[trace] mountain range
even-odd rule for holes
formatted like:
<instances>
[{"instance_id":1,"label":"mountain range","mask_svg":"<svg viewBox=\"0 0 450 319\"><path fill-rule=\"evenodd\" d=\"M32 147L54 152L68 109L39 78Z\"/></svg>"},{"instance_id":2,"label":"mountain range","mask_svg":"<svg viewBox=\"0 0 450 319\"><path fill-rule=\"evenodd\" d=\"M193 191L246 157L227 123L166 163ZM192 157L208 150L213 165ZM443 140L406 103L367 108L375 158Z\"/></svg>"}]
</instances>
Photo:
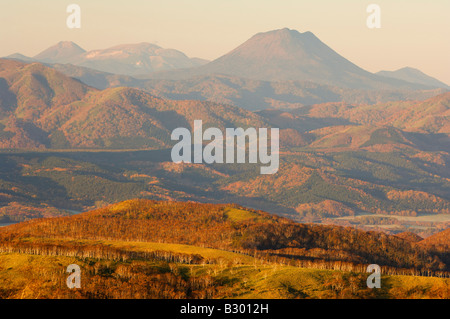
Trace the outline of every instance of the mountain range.
<instances>
[{"instance_id":1,"label":"mountain range","mask_svg":"<svg viewBox=\"0 0 450 319\"><path fill-rule=\"evenodd\" d=\"M423 90L440 88L449 89L447 85L418 71L408 68L393 72L382 71L374 74L364 70L346 59L333 50L310 32L302 33L286 28L257 34L230 52L210 62L199 58L188 58L184 53L171 49L164 49L156 45L147 43L118 45L104 50L95 50L87 52L73 42L61 42L45 50L32 58L17 53L6 57L27 62L35 61L51 64L70 64L108 73L132 76L143 79L189 80L193 78L225 75L245 80L255 80L269 82L303 82L303 87L312 82L321 85L336 87L341 89L384 90ZM75 70L70 72L93 73L88 70ZM96 87L96 83L88 83ZM109 77L106 73L103 77Z\"/></svg>"},{"instance_id":2,"label":"mountain range","mask_svg":"<svg viewBox=\"0 0 450 319\"><path fill-rule=\"evenodd\" d=\"M177 100L192 99L232 105L252 111L267 109L292 109L319 103L336 102L342 102L354 104L371 104L402 100L423 100L444 93L446 89L440 88L416 90L408 89L376 90L350 89L304 81L279 81L273 82L247 79L235 76L223 75L212 75L196 76L192 78L183 80L151 79L138 79L134 77L101 72L88 68L67 64L52 64L51 67L68 76L73 77L93 87L100 89L124 86L138 88L161 98Z\"/></svg>"},{"instance_id":3,"label":"mountain range","mask_svg":"<svg viewBox=\"0 0 450 319\"><path fill-rule=\"evenodd\" d=\"M118 45L107 49L99 50L86 51L76 44L69 41L62 41L31 58L29 58L18 53L8 56L7 58L20 60L28 62L36 61L49 64L60 63L65 64L69 63L90 68L101 71L106 72L128 75L138 75L163 70L193 67L207 63L208 61L197 58L190 58L180 51L172 49L164 49L154 44L146 43Z\"/></svg>"},{"instance_id":4,"label":"mountain range","mask_svg":"<svg viewBox=\"0 0 450 319\"><path fill-rule=\"evenodd\" d=\"M2 93L0 97L0 122L3 126L1 144L5 148L44 147L51 148L55 140L71 141L66 147L91 147L122 148L112 140L124 140L135 139L132 148L154 148L167 147L171 130L176 127L190 127L195 119L202 118L205 124L223 128L227 125L244 126L259 126L269 123L274 123L282 129L288 128L303 132L319 128L311 122L305 126L303 122L305 115L320 121L321 117L332 119L343 125L355 123L377 127L389 125L407 131L422 133L442 134L450 134L448 115L449 93L433 98L425 103L417 102L399 102L383 105L354 107L339 103L318 104L294 110L289 117L280 122L281 117L270 111L256 114L234 106L192 99L179 101L158 98L144 91L125 87L110 88L103 90L97 90L40 63L26 63L4 59L0 61L0 89ZM143 145L135 144L139 139ZM336 123L332 131L336 132ZM294 126L296 119L301 119Z\"/></svg>"},{"instance_id":5,"label":"mountain range","mask_svg":"<svg viewBox=\"0 0 450 319\"><path fill-rule=\"evenodd\" d=\"M173 101L161 99L139 90L125 87L106 89L101 91L88 86L39 63L26 64L22 62L3 59L0 63L0 89L2 93L0 97L0 121L1 125L0 144L2 148L50 148L57 147L94 148L154 148L169 147L171 131L177 127L191 127L195 119L202 118L205 125L225 128L229 124L237 127L251 125L260 126L265 123L257 115L239 108L216 103L196 101Z\"/></svg>"}]
</instances>

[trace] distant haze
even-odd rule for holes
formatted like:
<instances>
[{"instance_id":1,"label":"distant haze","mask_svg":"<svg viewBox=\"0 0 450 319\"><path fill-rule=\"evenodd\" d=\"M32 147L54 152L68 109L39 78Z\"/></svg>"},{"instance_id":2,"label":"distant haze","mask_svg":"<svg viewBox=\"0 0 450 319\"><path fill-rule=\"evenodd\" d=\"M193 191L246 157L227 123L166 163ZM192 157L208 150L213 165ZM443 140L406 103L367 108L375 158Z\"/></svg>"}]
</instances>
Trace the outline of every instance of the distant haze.
<instances>
[{"instance_id":1,"label":"distant haze","mask_svg":"<svg viewBox=\"0 0 450 319\"><path fill-rule=\"evenodd\" d=\"M119 44L148 42L182 51L190 57L197 57L212 60L230 51L257 33L286 27L304 32L310 31L340 54L359 66L371 72L383 70L395 71L406 66L416 68L450 85L450 20L448 16L450 9L450 0L410 1L402 0L394 1L380 0L376 2L382 8L382 28L374 30L366 28L366 7L371 2L351 0L336 1L260 0L200 0L184 1L180 0L164 1L115 0L103 1L81 0L73 1L82 7L82 29L72 31L66 27L66 6L73 2L46 0L37 1L23 0L2 0L0 4L0 37L2 41L0 57L19 52L29 56L34 56L43 50L61 41L73 41L88 51L110 47Z\"/></svg>"}]
</instances>

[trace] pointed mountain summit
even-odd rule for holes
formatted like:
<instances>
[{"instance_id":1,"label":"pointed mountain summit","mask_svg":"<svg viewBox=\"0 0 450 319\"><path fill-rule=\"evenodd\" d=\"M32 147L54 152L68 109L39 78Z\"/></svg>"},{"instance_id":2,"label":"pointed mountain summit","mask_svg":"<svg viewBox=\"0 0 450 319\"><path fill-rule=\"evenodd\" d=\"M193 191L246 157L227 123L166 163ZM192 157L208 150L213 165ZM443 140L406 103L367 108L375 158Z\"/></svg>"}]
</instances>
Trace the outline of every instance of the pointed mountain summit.
<instances>
[{"instance_id":1,"label":"pointed mountain summit","mask_svg":"<svg viewBox=\"0 0 450 319\"><path fill-rule=\"evenodd\" d=\"M81 55L86 52L86 51L79 46L73 42L69 41L61 41L55 45L45 50L32 58L36 60L47 63L69 63Z\"/></svg>"},{"instance_id":2,"label":"pointed mountain summit","mask_svg":"<svg viewBox=\"0 0 450 319\"><path fill-rule=\"evenodd\" d=\"M287 62L290 66L293 62L297 66L305 65L310 62L322 60L324 64L332 65L338 63L343 63L356 69L358 68L332 50L317 38L313 33L309 32L301 33L295 30L285 29L276 30L257 34L232 51L218 59L211 64L218 64L221 62L226 62L232 59L246 60L248 63L250 58L254 61L269 63L270 66L281 66Z\"/></svg>"},{"instance_id":3,"label":"pointed mountain summit","mask_svg":"<svg viewBox=\"0 0 450 319\"><path fill-rule=\"evenodd\" d=\"M208 64L197 68L186 70L177 70L149 76L153 78L180 79L186 79L194 76L220 74L235 76L243 78L266 81L307 81L340 87L363 89L385 89L408 88L416 89L425 88L418 84L414 84L395 79L378 76L362 69L337 53L310 32L301 33L295 30L286 28L277 30L256 34L237 48Z\"/></svg>"},{"instance_id":4,"label":"pointed mountain summit","mask_svg":"<svg viewBox=\"0 0 450 319\"><path fill-rule=\"evenodd\" d=\"M449 89L450 87L446 84L428 75L417 69L409 67L405 67L395 71L381 71L376 74L383 76L397 79L410 82L412 83L416 83L440 88L444 88Z\"/></svg>"},{"instance_id":5,"label":"pointed mountain summit","mask_svg":"<svg viewBox=\"0 0 450 319\"><path fill-rule=\"evenodd\" d=\"M322 42L311 32L302 33L285 28L278 30L257 34L232 51L209 64L208 68L217 73L233 73L233 75L271 81L278 80L303 80L317 82L330 82L326 84L333 84L347 74L351 74L358 77L371 75L338 54Z\"/></svg>"}]
</instances>

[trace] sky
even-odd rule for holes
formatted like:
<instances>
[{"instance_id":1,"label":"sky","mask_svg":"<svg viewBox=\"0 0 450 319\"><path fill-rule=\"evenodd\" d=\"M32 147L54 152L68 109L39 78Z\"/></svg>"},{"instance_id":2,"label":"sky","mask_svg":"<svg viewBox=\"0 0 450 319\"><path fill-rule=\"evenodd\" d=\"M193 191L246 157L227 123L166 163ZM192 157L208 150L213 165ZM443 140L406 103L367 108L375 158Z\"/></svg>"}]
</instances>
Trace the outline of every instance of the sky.
<instances>
[{"instance_id":1,"label":"sky","mask_svg":"<svg viewBox=\"0 0 450 319\"><path fill-rule=\"evenodd\" d=\"M119 44L146 42L154 43L165 48L177 49L192 57L197 57L213 60L230 51L257 33L286 27L302 32L311 31L330 47L357 65L371 72L383 70L394 70L407 66L414 67L450 85L450 0L420 0L318 0L314 1L294 0L69 0L0 0L0 57L19 52L28 56L33 56L60 41L73 41L86 50L102 49ZM73 2L81 7L81 29L68 29L66 7ZM381 11L381 29L369 29L366 24L368 4L379 4Z\"/></svg>"}]
</instances>

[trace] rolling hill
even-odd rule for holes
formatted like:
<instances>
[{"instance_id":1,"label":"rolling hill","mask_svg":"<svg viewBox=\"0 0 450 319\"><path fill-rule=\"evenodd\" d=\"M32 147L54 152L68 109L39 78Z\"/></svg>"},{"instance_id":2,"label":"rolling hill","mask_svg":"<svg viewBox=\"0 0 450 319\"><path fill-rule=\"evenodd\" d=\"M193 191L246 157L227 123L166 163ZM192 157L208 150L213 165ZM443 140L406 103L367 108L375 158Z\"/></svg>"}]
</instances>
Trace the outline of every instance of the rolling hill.
<instances>
[{"instance_id":1,"label":"rolling hill","mask_svg":"<svg viewBox=\"0 0 450 319\"><path fill-rule=\"evenodd\" d=\"M402 232L402 233L395 235L400 238L401 238L410 242L416 243L422 241L423 239L423 238L414 233L410 232Z\"/></svg>"},{"instance_id":2,"label":"rolling hill","mask_svg":"<svg viewBox=\"0 0 450 319\"><path fill-rule=\"evenodd\" d=\"M450 93L445 93L428 99L424 101L400 101L376 104L377 105L351 105L344 103L328 103L315 105L293 111L293 114L317 118L337 119L349 121L346 123L356 123L362 125L390 126L410 132L437 134L443 134L448 135L450 131L449 127L450 123Z\"/></svg>"},{"instance_id":3,"label":"rolling hill","mask_svg":"<svg viewBox=\"0 0 450 319\"><path fill-rule=\"evenodd\" d=\"M446 89L406 90L401 89L381 90L347 89L335 86L314 83L306 81L279 81L273 82L247 79L228 75L205 75L183 80L151 79L138 79L134 77L102 72L88 68L67 64L49 64L47 65L66 75L77 79L91 86L102 90L108 88L127 86L143 90L153 95L167 99L178 100L192 99L232 105L252 111L267 109L290 109L330 102L343 102L347 104L372 104L385 103L390 101L411 100L424 100L448 91Z\"/></svg>"},{"instance_id":4,"label":"rolling hill","mask_svg":"<svg viewBox=\"0 0 450 319\"><path fill-rule=\"evenodd\" d=\"M2 131L0 135L0 144L2 148L132 148L156 148L167 147L170 143L170 134L175 127L192 127L194 119L203 119L204 124L222 128L229 125L240 126L261 126L264 120L253 113L234 107L209 102L191 101L170 101L161 99L139 90L128 88L113 88L102 91L96 90L39 63L27 64L9 60L0 60L0 76L3 80L1 88L5 94L0 95L0 106L3 111L0 115L0 120Z\"/></svg>"},{"instance_id":5,"label":"rolling hill","mask_svg":"<svg viewBox=\"0 0 450 319\"><path fill-rule=\"evenodd\" d=\"M221 205L143 200L130 200L100 209L73 216L38 220L9 226L0 231L0 246L3 252L7 249L14 252L21 247L36 247L55 244L60 245L64 242L83 245L83 241L99 241L157 242L188 245L256 255L279 256L303 257L314 265L315 260L330 262L331 269L334 261L345 261L355 265L376 263L385 266L400 268L428 269L437 271L450 269L450 265L446 265L426 250L396 237L374 232L367 232L335 226L300 224L281 217L233 205ZM33 238L32 243L26 238Z\"/></svg>"},{"instance_id":6,"label":"rolling hill","mask_svg":"<svg viewBox=\"0 0 450 319\"><path fill-rule=\"evenodd\" d=\"M450 229L445 230L427 238L420 242L421 245L431 248L431 247L440 251L448 253L448 251L450 244Z\"/></svg>"},{"instance_id":7,"label":"rolling hill","mask_svg":"<svg viewBox=\"0 0 450 319\"><path fill-rule=\"evenodd\" d=\"M448 298L449 294L447 267L432 250L396 237L374 232L364 232L342 227L298 224L263 212L225 204L219 205L157 201L132 200L70 217L37 220L0 228L0 278L4 283L0 291L0 297L5 298L146 298L168 299L173 298L415 298ZM369 262L382 265L382 289L367 289L365 268ZM64 286L67 265L76 263L83 270L81 289L69 290Z\"/></svg>"}]
</instances>

